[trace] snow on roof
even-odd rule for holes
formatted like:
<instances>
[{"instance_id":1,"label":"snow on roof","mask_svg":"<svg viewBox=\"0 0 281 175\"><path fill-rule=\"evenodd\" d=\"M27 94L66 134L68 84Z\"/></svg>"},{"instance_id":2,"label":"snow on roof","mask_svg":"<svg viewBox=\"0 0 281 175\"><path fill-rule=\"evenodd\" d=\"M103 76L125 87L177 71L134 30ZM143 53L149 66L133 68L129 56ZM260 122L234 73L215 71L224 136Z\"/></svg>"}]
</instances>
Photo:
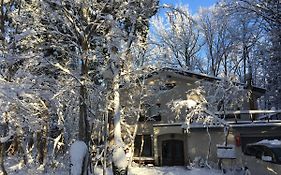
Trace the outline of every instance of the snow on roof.
<instances>
[{"instance_id":1,"label":"snow on roof","mask_svg":"<svg viewBox=\"0 0 281 175\"><path fill-rule=\"evenodd\" d=\"M170 72L184 76L193 77L197 79L202 79L210 81L218 81L222 80L222 78L205 74L201 73L194 72L194 71L187 70L175 69L176 68L163 67L165 68L155 69L150 74L145 77L148 78L149 78L153 76L158 74L160 72ZM253 87L253 91L259 92L261 93L265 93L266 89L260 87L254 86ZM235 84L245 86L245 84L243 83L238 82L234 82Z\"/></svg>"},{"instance_id":2,"label":"snow on roof","mask_svg":"<svg viewBox=\"0 0 281 175\"><path fill-rule=\"evenodd\" d=\"M274 146L281 146L281 140L276 140L278 139L271 140L265 139L263 140L262 140L256 143L257 144L269 145Z\"/></svg>"},{"instance_id":3,"label":"snow on roof","mask_svg":"<svg viewBox=\"0 0 281 175\"><path fill-rule=\"evenodd\" d=\"M191 76L195 77L194 76L199 79L203 79L216 80L221 80L221 78L205 74L201 73L193 72L195 71L185 70L176 69L172 68L165 67L159 70L161 71L170 72L168 71L175 73L186 76Z\"/></svg>"}]
</instances>

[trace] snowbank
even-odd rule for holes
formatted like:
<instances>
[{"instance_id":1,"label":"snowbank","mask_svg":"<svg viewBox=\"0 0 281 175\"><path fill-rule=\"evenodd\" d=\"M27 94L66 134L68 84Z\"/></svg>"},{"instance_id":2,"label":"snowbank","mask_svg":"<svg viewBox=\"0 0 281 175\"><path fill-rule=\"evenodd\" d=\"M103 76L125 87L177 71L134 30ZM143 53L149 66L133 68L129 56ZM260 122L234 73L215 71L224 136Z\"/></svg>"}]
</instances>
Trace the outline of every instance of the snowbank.
<instances>
[{"instance_id":1,"label":"snowbank","mask_svg":"<svg viewBox=\"0 0 281 175\"><path fill-rule=\"evenodd\" d=\"M70 153L71 169L71 175L80 175L82 171L83 165L83 163L87 165L88 159L88 149L86 144L82 141L76 141L71 145L70 149ZM82 173L85 174L86 172Z\"/></svg>"},{"instance_id":2,"label":"snowbank","mask_svg":"<svg viewBox=\"0 0 281 175\"><path fill-rule=\"evenodd\" d=\"M128 165L127 159L124 151L122 147L116 147L113 152L113 155L112 160L115 164L115 166L119 168L126 169L126 168Z\"/></svg>"}]
</instances>

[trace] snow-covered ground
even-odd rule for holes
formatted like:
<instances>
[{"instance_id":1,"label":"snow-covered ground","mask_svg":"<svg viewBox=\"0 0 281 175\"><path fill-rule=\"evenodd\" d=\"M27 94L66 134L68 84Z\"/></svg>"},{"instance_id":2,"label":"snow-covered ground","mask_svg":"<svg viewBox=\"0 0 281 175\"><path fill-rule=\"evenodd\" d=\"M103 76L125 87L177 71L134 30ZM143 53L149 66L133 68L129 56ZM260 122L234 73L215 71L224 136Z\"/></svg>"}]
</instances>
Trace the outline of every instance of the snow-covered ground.
<instances>
[{"instance_id":1,"label":"snow-covered ground","mask_svg":"<svg viewBox=\"0 0 281 175\"><path fill-rule=\"evenodd\" d=\"M31 159L27 164L28 165L24 165L22 160L15 156L10 156L12 157L6 157L5 162L5 168L8 174L9 175L58 175L56 174L63 175L69 175L69 167L66 167L64 163L62 163L63 161L63 157L61 160L57 161L53 161L53 163L46 166L49 168L44 168L44 166L40 166L37 164L31 163ZM0 171L0 175L2 175L1 169Z\"/></svg>"},{"instance_id":2,"label":"snow-covered ground","mask_svg":"<svg viewBox=\"0 0 281 175\"><path fill-rule=\"evenodd\" d=\"M128 175L222 175L221 171L212 169L211 170L207 168L194 168L190 170L185 167L182 167L179 166L175 167L133 167L129 168L129 170ZM45 172L42 167L30 166L25 167L19 164L15 163L16 164L10 164L6 168L8 174L17 175L55 175L59 174L60 175L69 175L69 170L68 172L67 167L62 168L52 169L52 170L48 168ZM102 175L103 173L102 169L101 167L97 167L94 172L94 175ZM108 167L107 171L107 175L112 175L112 169ZM12 163L11 161L8 162ZM1 175L1 170L0 173Z\"/></svg>"},{"instance_id":3,"label":"snow-covered ground","mask_svg":"<svg viewBox=\"0 0 281 175\"><path fill-rule=\"evenodd\" d=\"M145 171L145 174L148 175L216 175L221 174L220 171L207 169L208 168L194 168L191 170L189 170L185 167L160 167L146 168L148 167L138 168L135 167L131 169L130 174L133 175L143 175Z\"/></svg>"},{"instance_id":4,"label":"snow-covered ground","mask_svg":"<svg viewBox=\"0 0 281 175\"><path fill-rule=\"evenodd\" d=\"M176 166L174 167L131 167L129 170L128 174L131 175L220 175L222 174L221 171L215 170L211 170L207 168L194 168L190 170L185 167ZM102 169L100 168L96 168L95 171L95 175L102 175ZM106 175L112 175L112 171L108 171L108 174Z\"/></svg>"}]
</instances>

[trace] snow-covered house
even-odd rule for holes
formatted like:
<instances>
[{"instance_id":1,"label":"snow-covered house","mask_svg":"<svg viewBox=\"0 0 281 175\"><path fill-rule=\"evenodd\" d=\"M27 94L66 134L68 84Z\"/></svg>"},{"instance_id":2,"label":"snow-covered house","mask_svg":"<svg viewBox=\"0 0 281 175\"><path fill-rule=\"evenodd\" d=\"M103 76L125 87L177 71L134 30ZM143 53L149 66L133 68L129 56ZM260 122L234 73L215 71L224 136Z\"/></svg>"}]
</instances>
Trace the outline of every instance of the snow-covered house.
<instances>
[{"instance_id":1,"label":"snow-covered house","mask_svg":"<svg viewBox=\"0 0 281 175\"><path fill-rule=\"evenodd\" d=\"M146 94L141 107L143 108L139 121L137 135L135 139L134 160L139 161L150 162L160 166L169 165L186 165L196 157L200 156L205 158L208 153L209 136L206 131L206 128L202 125L193 125L190 129L191 132L187 134L184 127L185 119L185 115L178 115L170 108L171 102L178 100L186 100L186 95L189 90L198 88L197 80L212 82L220 81L220 78L210 76L203 74L196 73L188 71L182 71L170 68L164 68L159 70L151 72L145 79L145 92ZM262 124L254 125L257 127L248 127L245 125L241 125L241 122L247 123L251 121L249 113L234 115L230 113L225 118L230 124L229 143L240 145L240 137L247 136L256 136L263 133L265 138L279 136L278 129L281 129L281 125L270 123L276 128L270 130ZM209 158L216 161L216 144L222 144L225 138L224 131L224 127L218 125L209 128L210 134L212 141ZM252 97L254 102L265 93L265 89L257 87L252 87ZM249 110L251 106L248 101L244 101L242 110ZM197 96L195 95L192 100L196 101ZM232 110L238 110L234 106Z\"/></svg>"}]
</instances>

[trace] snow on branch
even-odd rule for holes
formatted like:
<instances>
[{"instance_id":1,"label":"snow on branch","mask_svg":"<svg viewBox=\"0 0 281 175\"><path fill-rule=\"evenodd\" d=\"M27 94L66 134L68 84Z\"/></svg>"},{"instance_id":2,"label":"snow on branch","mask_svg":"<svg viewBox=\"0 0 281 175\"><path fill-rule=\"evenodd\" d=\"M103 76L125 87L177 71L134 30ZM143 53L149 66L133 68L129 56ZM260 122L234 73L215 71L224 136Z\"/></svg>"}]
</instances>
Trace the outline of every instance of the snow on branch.
<instances>
[{"instance_id":1,"label":"snow on branch","mask_svg":"<svg viewBox=\"0 0 281 175\"><path fill-rule=\"evenodd\" d=\"M7 136L5 137L0 137L0 143L4 143L8 141L14 136L15 132L15 131L10 130Z\"/></svg>"},{"instance_id":2,"label":"snow on branch","mask_svg":"<svg viewBox=\"0 0 281 175\"><path fill-rule=\"evenodd\" d=\"M57 63L54 64L48 61L49 63L60 70L74 78L76 80L77 80L78 83L82 85L83 84L78 77L76 77L72 72L71 74L70 70L65 67L64 68L61 64Z\"/></svg>"},{"instance_id":3,"label":"snow on branch","mask_svg":"<svg viewBox=\"0 0 281 175\"><path fill-rule=\"evenodd\" d=\"M203 124L204 125L226 125L225 118L225 113L227 109L232 109L232 108L236 109L242 106L243 102L247 96L247 92L243 88L238 85L236 85L231 81L227 79L225 79L215 82L197 82L198 86L196 89L192 89L187 92L186 100L179 99L172 102L168 104L171 108L176 114L176 118L179 118L179 115L185 115L186 121L186 125L187 132L190 127L190 124L194 122ZM217 114L223 111L224 116L219 115Z\"/></svg>"}]
</instances>

